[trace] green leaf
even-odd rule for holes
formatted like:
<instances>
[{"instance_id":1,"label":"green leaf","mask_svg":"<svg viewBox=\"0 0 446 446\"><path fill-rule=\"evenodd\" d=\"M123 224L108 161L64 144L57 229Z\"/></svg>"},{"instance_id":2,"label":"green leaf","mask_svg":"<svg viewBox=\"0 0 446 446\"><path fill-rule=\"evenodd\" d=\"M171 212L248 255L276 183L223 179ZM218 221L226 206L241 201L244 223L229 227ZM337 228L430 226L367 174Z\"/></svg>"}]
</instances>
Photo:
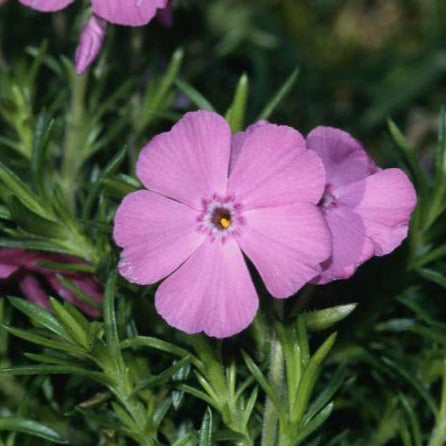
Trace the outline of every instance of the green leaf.
<instances>
[{"instance_id":1,"label":"green leaf","mask_svg":"<svg viewBox=\"0 0 446 446\"><path fill-rule=\"evenodd\" d=\"M55 350L65 351L65 352L82 357L88 357L84 350L80 348L76 345L66 342L58 341L42 336L29 329L25 330L10 327L6 326L2 326L6 331L15 336L33 343L42 346L54 349Z\"/></svg>"},{"instance_id":2,"label":"green leaf","mask_svg":"<svg viewBox=\"0 0 446 446\"><path fill-rule=\"evenodd\" d=\"M122 356L118 332L115 307L114 304L115 300L116 288L117 274L116 270L112 270L107 281L104 294L104 320L107 348L111 357L115 360L117 365L122 372L124 369L124 364Z\"/></svg>"},{"instance_id":3,"label":"green leaf","mask_svg":"<svg viewBox=\"0 0 446 446\"><path fill-rule=\"evenodd\" d=\"M271 386L267 379L262 372L255 362L242 350L242 355L249 370L255 377L257 381L268 397L274 405L281 419L285 419L285 410L280 395L277 395Z\"/></svg>"},{"instance_id":4,"label":"green leaf","mask_svg":"<svg viewBox=\"0 0 446 446\"><path fill-rule=\"evenodd\" d=\"M395 122L388 118L388 125L389 131L394 141L400 150L411 173L411 175L415 182L419 191L424 199L427 195L427 184L425 175L421 168L419 163L412 148L403 134L398 127Z\"/></svg>"},{"instance_id":5,"label":"green leaf","mask_svg":"<svg viewBox=\"0 0 446 446\"><path fill-rule=\"evenodd\" d=\"M398 397L405 412L406 413L410 428L411 429L414 446L422 446L423 444L420 423L419 425L418 417L407 398L401 393L399 392Z\"/></svg>"},{"instance_id":6,"label":"green leaf","mask_svg":"<svg viewBox=\"0 0 446 446\"><path fill-rule=\"evenodd\" d=\"M50 220L34 212L23 204L22 201L15 196L10 196L7 202L8 207L16 222L22 229L32 234L54 240L61 240L66 241L70 236L70 234L64 226L52 220Z\"/></svg>"},{"instance_id":7,"label":"green leaf","mask_svg":"<svg viewBox=\"0 0 446 446\"><path fill-rule=\"evenodd\" d=\"M334 404L331 402L324 407L320 412L311 419L299 433L294 443L297 444L301 442L307 437L317 430L327 419L333 411Z\"/></svg>"},{"instance_id":8,"label":"green leaf","mask_svg":"<svg viewBox=\"0 0 446 446\"><path fill-rule=\"evenodd\" d=\"M34 186L39 193L41 197L46 199L49 198L47 183L48 175L45 171L46 165L46 153L49 141L54 124L54 120L47 118L46 114L43 111L38 117L34 133L33 146L33 152L32 156L31 169Z\"/></svg>"},{"instance_id":9,"label":"green leaf","mask_svg":"<svg viewBox=\"0 0 446 446\"><path fill-rule=\"evenodd\" d=\"M96 270L94 266L86 263L67 263L44 261L37 261L36 264L50 270L65 272L80 272L85 273L94 274Z\"/></svg>"},{"instance_id":10,"label":"green leaf","mask_svg":"<svg viewBox=\"0 0 446 446\"><path fill-rule=\"evenodd\" d=\"M232 103L227 112L225 117L229 124L233 133L235 133L242 130L244 126L245 115L249 89L249 80L246 74L244 74L240 77Z\"/></svg>"},{"instance_id":11,"label":"green leaf","mask_svg":"<svg viewBox=\"0 0 446 446\"><path fill-rule=\"evenodd\" d=\"M160 111L163 109L172 86L176 78L181 67L184 56L184 51L180 48L174 52L170 63L160 83L156 86L155 90L147 89L144 102L144 108L142 118L140 125L140 129L147 125L151 122L153 115L150 111L153 110Z\"/></svg>"},{"instance_id":12,"label":"green leaf","mask_svg":"<svg viewBox=\"0 0 446 446\"><path fill-rule=\"evenodd\" d=\"M55 314L59 320L63 325L74 341L87 350L89 345L87 332L84 329L84 328L68 310L60 302L55 299L50 297L50 302Z\"/></svg>"},{"instance_id":13,"label":"green leaf","mask_svg":"<svg viewBox=\"0 0 446 446\"><path fill-rule=\"evenodd\" d=\"M291 418L294 423L299 423L304 414L318 375L322 364L335 342L337 333L334 333L328 337L309 360L303 372L301 380L298 387L298 397L296 397L294 406L291 412Z\"/></svg>"},{"instance_id":14,"label":"green leaf","mask_svg":"<svg viewBox=\"0 0 446 446\"><path fill-rule=\"evenodd\" d=\"M326 330L347 317L352 313L357 306L357 303L353 303L354 304L341 305L321 310L318 310L304 314L304 318L306 326L308 331L312 332L316 332Z\"/></svg>"},{"instance_id":15,"label":"green leaf","mask_svg":"<svg viewBox=\"0 0 446 446\"><path fill-rule=\"evenodd\" d=\"M127 146L124 146L110 161L103 169L100 175L92 185L89 193L86 200L82 213L82 218L87 219L90 214L92 208L95 200L98 198L99 192L103 186L103 180L110 176L114 174L119 167L127 156L128 150Z\"/></svg>"},{"instance_id":16,"label":"green leaf","mask_svg":"<svg viewBox=\"0 0 446 446\"><path fill-rule=\"evenodd\" d=\"M21 366L0 368L0 375L9 375L13 376L34 375L62 374L83 376L103 384L108 384L109 382L108 378L103 373L86 370L82 368L74 366L44 365L36 365L32 366Z\"/></svg>"},{"instance_id":17,"label":"green leaf","mask_svg":"<svg viewBox=\"0 0 446 446\"><path fill-rule=\"evenodd\" d=\"M446 277L441 273L432 269L424 268L417 270L418 274L422 277L446 289Z\"/></svg>"},{"instance_id":18,"label":"green leaf","mask_svg":"<svg viewBox=\"0 0 446 446\"><path fill-rule=\"evenodd\" d=\"M296 68L285 82L279 89L273 97L267 104L259 115L257 119L260 120L264 119L267 120L275 110L279 104L284 98L293 88L297 80L299 72L299 68Z\"/></svg>"},{"instance_id":19,"label":"green leaf","mask_svg":"<svg viewBox=\"0 0 446 446\"><path fill-rule=\"evenodd\" d=\"M303 424L306 425L322 408L328 404L335 394L343 384L345 380L346 376L346 366L340 366L336 371L328 384L310 405L303 419Z\"/></svg>"},{"instance_id":20,"label":"green leaf","mask_svg":"<svg viewBox=\"0 0 446 446\"><path fill-rule=\"evenodd\" d=\"M121 342L121 346L124 350L125 348L140 347L147 347L182 357L189 357L192 362L198 359L187 350L162 340L152 337L141 336L137 336Z\"/></svg>"},{"instance_id":21,"label":"green leaf","mask_svg":"<svg viewBox=\"0 0 446 446\"><path fill-rule=\"evenodd\" d=\"M164 385L178 372L189 363L189 358L187 357L180 360L159 374L142 380L135 388L134 393L136 393L144 389L148 388L152 388L156 386L160 386Z\"/></svg>"},{"instance_id":22,"label":"green leaf","mask_svg":"<svg viewBox=\"0 0 446 446\"><path fill-rule=\"evenodd\" d=\"M40 216L45 218L49 218L51 216L48 213L40 204L36 199L35 195L34 195L25 183L22 182L20 178L5 165L0 161L0 180L6 187L9 191L11 193L18 197L24 205L34 213Z\"/></svg>"},{"instance_id":23,"label":"green leaf","mask_svg":"<svg viewBox=\"0 0 446 446\"><path fill-rule=\"evenodd\" d=\"M33 322L39 326L47 329L64 339L69 340L70 338L67 332L61 323L48 311L44 309L40 306L32 303L22 298L14 297L9 297L8 299L11 304L17 309L29 317Z\"/></svg>"},{"instance_id":24,"label":"green leaf","mask_svg":"<svg viewBox=\"0 0 446 446\"><path fill-rule=\"evenodd\" d=\"M199 435L199 446L212 446L212 412L210 408L208 407L204 416L203 419L200 430Z\"/></svg>"},{"instance_id":25,"label":"green leaf","mask_svg":"<svg viewBox=\"0 0 446 446\"><path fill-rule=\"evenodd\" d=\"M432 411L432 414L436 416L438 412L435 402L431 395L425 387L423 383L418 380L414 375L408 372L398 364L389 358L387 357L383 357L382 360L389 368L395 372L409 384L415 389L425 402L427 407Z\"/></svg>"},{"instance_id":26,"label":"green leaf","mask_svg":"<svg viewBox=\"0 0 446 446\"><path fill-rule=\"evenodd\" d=\"M176 85L198 108L211 111L215 111L214 107L211 104L202 94L191 85L185 81L180 79L176 79L175 82Z\"/></svg>"},{"instance_id":27,"label":"green leaf","mask_svg":"<svg viewBox=\"0 0 446 446\"><path fill-rule=\"evenodd\" d=\"M19 417L5 417L0 419L0 431L5 431L20 432L46 440L58 444L68 444L68 441L59 434L50 428L36 421Z\"/></svg>"}]
</instances>

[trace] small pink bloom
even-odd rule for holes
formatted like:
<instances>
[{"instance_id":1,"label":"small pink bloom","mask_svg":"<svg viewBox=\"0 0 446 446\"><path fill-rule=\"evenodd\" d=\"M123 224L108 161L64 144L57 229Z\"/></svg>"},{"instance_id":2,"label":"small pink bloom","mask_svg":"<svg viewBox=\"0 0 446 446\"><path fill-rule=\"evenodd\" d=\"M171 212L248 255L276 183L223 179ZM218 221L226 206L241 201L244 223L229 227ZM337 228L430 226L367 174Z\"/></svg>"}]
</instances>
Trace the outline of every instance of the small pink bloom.
<instances>
[{"instance_id":1,"label":"small pink bloom","mask_svg":"<svg viewBox=\"0 0 446 446\"><path fill-rule=\"evenodd\" d=\"M402 170L394 168L382 170L370 159L360 144L347 133L338 129L327 127L317 127L307 137L308 148L316 152L323 162L327 176L324 195L320 205L332 235L333 247L332 257L324 263L324 269L315 282L322 284L335 280L350 278L354 273L358 266L375 255L381 256L389 253L399 246L407 235L410 216L416 204L416 195L413 185Z\"/></svg>"},{"instance_id":2,"label":"small pink bloom","mask_svg":"<svg viewBox=\"0 0 446 446\"><path fill-rule=\"evenodd\" d=\"M99 18L94 15L92 15L85 26L81 34L79 44L76 50L75 61L76 72L80 74L84 73L87 69L96 59L102 47L106 29L107 23L105 20Z\"/></svg>"},{"instance_id":3,"label":"small pink bloom","mask_svg":"<svg viewBox=\"0 0 446 446\"><path fill-rule=\"evenodd\" d=\"M168 0L91 0L93 12L92 16L87 23L82 32L79 44L76 51L75 60L76 72L81 75L94 61L101 50L106 29L106 22L119 25L134 26L142 26L148 24L157 14L162 12L166 8L165 14L160 16L160 20L166 22L171 14L168 4ZM53 12L63 9L75 0L18 0L23 4L31 8L44 12Z\"/></svg>"},{"instance_id":4,"label":"small pink bloom","mask_svg":"<svg viewBox=\"0 0 446 446\"><path fill-rule=\"evenodd\" d=\"M135 26L140 26L148 24L156 14L158 9L165 8L169 0L91 0L93 11L95 15L111 23L120 25ZM75 0L18 0L23 4L34 9L44 12L52 12L64 9Z\"/></svg>"},{"instance_id":5,"label":"small pink bloom","mask_svg":"<svg viewBox=\"0 0 446 446\"><path fill-rule=\"evenodd\" d=\"M330 235L318 206L323 193L325 174L321 161L313 152L306 149L305 141L299 132L289 127L263 123L232 137L228 123L217 114L206 111L189 112L168 132L156 136L142 150L137 165L137 175L147 189L131 193L123 200L115 216L114 239L123 250L119 267L120 273L134 284L149 285L167 277L157 290L155 300L157 311L169 324L190 334L203 331L209 335L221 338L238 333L250 324L258 309L258 297L242 253L252 261L272 295L278 298L289 297L321 272L320 264L330 256ZM230 161L235 149L237 156Z\"/></svg>"},{"instance_id":6,"label":"small pink bloom","mask_svg":"<svg viewBox=\"0 0 446 446\"><path fill-rule=\"evenodd\" d=\"M0 248L0 280L10 279L13 275L18 283L20 289L27 299L45 308L49 308L48 292L44 290L48 288L55 292L64 299L75 305L85 313L93 317L99 316L100 312L97 308L80 301L72 292L64 287L60 282L58 274L68 279L78 288L82 291L94 301L101 305L103 299L102 288L90 274L71 272L59 272L41 266L38 262L77 263L82 261L73 257L64 255L23 250L24 249Z\"/></svg>"}]
</instances>

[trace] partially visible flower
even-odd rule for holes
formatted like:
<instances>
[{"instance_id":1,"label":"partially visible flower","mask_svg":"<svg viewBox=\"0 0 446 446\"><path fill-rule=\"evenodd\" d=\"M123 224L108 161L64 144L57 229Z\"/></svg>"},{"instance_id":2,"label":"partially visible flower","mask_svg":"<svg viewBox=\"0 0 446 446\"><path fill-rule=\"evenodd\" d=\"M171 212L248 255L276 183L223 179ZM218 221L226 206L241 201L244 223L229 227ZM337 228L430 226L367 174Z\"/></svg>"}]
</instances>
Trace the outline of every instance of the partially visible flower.
<instances>
[{"instance_id":1,"label":"partially visible flower","mask_svg":"<svg viewBox=\"0 0 446 446\"><path fill-rule=\"evenodd\" d=\"M100 316L99 308L103 300L102 287L90 274L74 272L59 272L42 266L38 262L79 263L80 261L70 256L9 248L0 248L0 280L5 280L13 277L17 282L21 291L27 299L45 308L49 308L49 302L47 289L57 293L62 298L75 305L85 313L93 317ZM82 291L93 302L98 305L92 305L82 301L61 283L59 275L71 281L73 285Z\"/></svg>"},{"instance_id":2,"label":"partially visible flower","mask_svg":"<svg viewBox=\"0 0 446 446\"><path fill-rule=\"evenodd\" d=\"M91 0L93 14L88 21L82 32L75 59L76 69L79 74L85 71L98 55L102 46L106 28L106 22L119 25L132 26L142 26L147 24L164 8L168 7L168 0ZM63 9L75 0L18 0L23 4L31 8L44 12L53 12ZM169 11L166 11L164 17L161 16L161 20L165 22L169 20Z\"/></svg>"},{"instance_id":3,"label":"partially visible flower","mask_svg":"<svg viewBox=\"0 0 446 446\"><path fill-rule=\"evenodd\" d=\"M92 15L85 26L81 34L79 44L76 50L75 59L75 67L78 74L84 73L87 69L95 60L101 50L105 34L107 23L105 20L99 18L94 15Z\"/></svg>"},{"instance_id":4,"label":"partially visible flower","mask_svg":"<svg viewBox=\"0 0 446 446\"><path fill-rule=\"evenodd\" d=\"M404 172L398 168L381 169L371 160L360 144L347 133L339 129L327 127L317 127L307 137L307 147L317 153L323 162L326 172L326 182L324 195L319 205L324 215L332 235L333 249L332 256L323 264L324 269L315 282L322 284L339 279L351 278L359 265L374 256L382 256L388 254L398 247L407 236L410 217L417 201L414 187Z\"/></svg>"},{"instance_id":5,"label":"partially visible flower","mask_svg":"<svg viewBox=\"0 0 446 446\"><path fill-rule=\"evenodd\" d=\"M299 132L289 127L262 123L232 137L229 125L223 118L213 112L199 111L188 113L167 132L153 138L141 152L136 168L138 177L147 189L127 194L117 211L114 226L114 239L123 250L119 267L120 273L131 282L143 285L153 284L168 277L158 288L155 298L156 309L169 324L190 334L203 331L210 336L221 338L238 333L250 324L258 309L258 297L242 253L250 259L259 272L269 292L276 298L285 298L294 294L306 283L321 272L320 264L330 256L330 235L318 206L324 189L325 175L321 161L313 152L306 149L305 141Z\"/></svg>"}]
</instances>

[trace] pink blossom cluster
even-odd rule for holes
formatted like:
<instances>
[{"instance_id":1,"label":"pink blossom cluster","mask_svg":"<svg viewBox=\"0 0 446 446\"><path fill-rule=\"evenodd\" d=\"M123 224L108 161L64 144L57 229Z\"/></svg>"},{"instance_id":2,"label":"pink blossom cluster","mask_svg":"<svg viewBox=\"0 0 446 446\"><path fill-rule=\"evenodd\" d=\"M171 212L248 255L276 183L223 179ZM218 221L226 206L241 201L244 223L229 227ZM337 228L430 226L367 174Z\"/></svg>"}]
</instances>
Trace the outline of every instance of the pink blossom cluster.
<instances>
[{"instance_id":1,"label":"pink blossom cluster","mask_svg":"<svg viewBox=\"0 0 446 446\"><path fill-rule=\"evenodd\" d=\"M91 0L91 4L93 13L87 22L81 34L75 57L75 66L78 74L82 74L94 61L97 57L102 47L107 25L107 23L129 26L142 26L148 24L157 14L163 23L168 24L171 20L171 12L168 4L168 0ZM18 0L23 4L31 8L44 12L54 12L65 8L75 0Z\"/></svg>"},{"instance_id":2,"label":"pink blossom cluster","mask_svg":"<svg viewBox=\"0 0 446 446\"><path fill-rule=\"evenodd\" d=\"M228 337L243 330L251 323L258 309L258 298L245 258L255 266L271 296L281 299L291 297L308 282L321 284L351 277L359 265L372 257L388 254L398 246L407 235L410 216L416 204L415 189L401 169L379 169L359 143L342 130L319 126L305 138L294 128L262 121L232 136L229 124L220 115L206 111L189 112L167 132L154 137L142 150L136 168L137 175L146 189L131 193L124 198L115 215L114 239L123 250L119 266L120 274L133 283L147 286L165 278L156 291L155 302L157 311L169 324L190 334L201 332L220 338Z\"/></svg>"},{"instance_id":3,"label":"pink blossom cluster","mask_svg":"<svg viewBox=\"0 0 446 446\"><path fill-rule=\"evenodd\" d=\"M61 272L45 267L44 262L71 264L81 262L81 260L65 255L11 248L0 248L0 280L4 282L9 279L14 279L24 296L30 301L47 309L50 308L48 294L54 294L75 305L85 313L93 317L100 316L100 307L103 301L102 286L89 274L74 272ZM91 302L95 302L97 306L80 299L69 289L63 283L60 278L61 276L71 281L72 285L80 290Z\"/></svg>"}]
</instances>

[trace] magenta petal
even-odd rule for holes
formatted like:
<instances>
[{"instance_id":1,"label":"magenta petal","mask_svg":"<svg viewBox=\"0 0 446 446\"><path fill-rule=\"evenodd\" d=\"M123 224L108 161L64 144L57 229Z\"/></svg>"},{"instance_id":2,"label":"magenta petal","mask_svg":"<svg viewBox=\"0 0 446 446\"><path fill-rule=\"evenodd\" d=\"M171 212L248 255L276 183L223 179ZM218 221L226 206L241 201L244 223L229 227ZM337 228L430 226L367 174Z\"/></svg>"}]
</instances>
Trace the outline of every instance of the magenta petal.
<instances>
[{"instance_id":1,"label":"magenta petal","mask_svg":"<svg viewBox=\"0 0 446 446\"><path fill-rule=\"evenodd\" d=\"M229 172L232 172L234 166L241 152L242 147L245 142L247 138L255 129L269 123L265 120L260 120L246 128L246 130L238 132L232 137L232 143L231 152L230 165Z\"/></svg>"},{"instance_id":2,"label":"magenta petal","mask_svg":"<svg viewBox=\"0 0 446 446\"><path fill-rule=\"evenodd\" d=\"M285 298L294 294L305 284L320 273L320 263L326 260L331 252L331 240L329 232L323 217L317 206L307 203L298 203L293 205L270 208L254 209L244 213L247 224L238 240L240 247L253 263L259 272L268 290L274 297Z\"/></svg>"},{"instance_id":3,"label":"magenta petal","mask_svg":"<svg viewBox=\"0 0 446 446\"><path fill-rule=\"evenodd\" d=\"M339 201L353 209L362 219L366 235L374 242L375 255L384 255L389 253L399 246L407 235L410 217L417 201L414 187L404 172L399 169L394 168L381 171L364 179L338 189Z\"/></svg>"},{"instance_id":4,"label":"magenta petal","mask_svg":"<svg viewBox=\"0 0 446 446\"><path fill-rule=\"evenodd\" d=\"M150 191L137 191L126 196L118 209L115 217L114 232L114 238L117 244L124 249L119 266L120 273L130 281L139 284L150 284L158 281L172 272L179 266L198 248L205 238L204 234L197 232L197 212L180 203Z\"/></svg>"},{"instance_id":5,"label":"magenta petal","mask_svg":"<svg viewBox=\"0 0 446 446\"><path fill-rule=\"evenodd\" d=\"M36 304L48 309L50 306L48 297L46 292L42 288L38 280L34 276L30 275L24 275L19 282L19 286L22 292L27 299Z\"/></svg>"},{"instance_id":6,"label":"magenta petal","mask_svg":"<svg viewBox=\"0 0 446 446\"><path fill-rule=\"evenodd\" d=\"M6 279L19 269L19 266L15 265L9 264L0 263L0 279Z\"/></svg>"},{"instance_id":7,"label":"magenta petal","mask_svg":"<svg viewBox=\"0 0 446 446\"><path fill-rule=\"evenodd\" d=\"M257 311L258 305L257 295L246 265L241 252L234 240L230 239L225 243L206 241L186 263L160 285L156 294L156 308L160 315L172 326L191 334L203 331L210 336L222 338L236 334L246 328L252 321Z\"/></svg>"},{"instance_id":8,"label":"magenta petal","mask_svg":"<svg viewBox=\"0 0 446 446\"><path fill-rule=\"evenodd\" d=\"M58 296L75 306L79 308L82 312L92 317L97 317L100 315L100 311L96 308L94 308L78 299L72 292L64 287L59 281L56 275L50 275L46 277L46 278Z\"/></svg>"},{"instance_id":9,"label":"magenta petal","mask_svg":"<svg viewBox=\"0 0 446 446\"><path fill-rule=\"evenodd\" d=\"M359 265L372 257L374 253L373 243L365 234L365 228L361 217L352 212L350 208L340 205L335 208L327 211L325 217L332 236L332 257L322 264L323 270L320 274L314 281L315 283L324 284L337 279L346 279L352 276Z\"/></svg>"},{"instance_id":10,"label":"magenta petal","mask_svg":"<svg viewBox=\"0 0 446 446\"><path fill-rule=\"evenodd\" d=\"M376 172L379 170L363 149L360 143L353 138L347 133L339 129L321 126L314 129L307 137L307 147L316 152L322 160L326 171L327 183L334 189L339 186L358 180Z\"/></svg>"},{"instance_id":11,"label":"magenta petal","mask_svg":"<svg viewBox=\"0 0 446 446\"><path fill-rule=\"evenodd\" d=\"M40 11L47 12L57 11L63 9L75 0L18 0L23 4L29 7Z\"/></svg>"},{"instance_id":12,"label":"magenta petal","mask_svg":"<svg viewBox=\"0 0 446 446\"><path fill-rule=\"evenodd\" d=\"M290 127L266 123L252 130L245 140L238 158L230 175L228 191L236 196L243 203L245 208L272 207L302 201L317 203L321 198L325 183L325 173L321 161L313 151L306 150L306 144L301 134Z\"/></svg>"},{"instance_id":13,"label":"magenta petal","mask_svg":"<svg viewBox=\"0 0 446 446\"><path fill-rule=\"evenodd\" d=\"M158 8L164 8L167 4L167 0L92 0L93 9L96 14L111 23L122 25L135 26L139 26L146 25L155 15Z\"/></svg>"},{"instance_id":14,"label":"magenta petal","mask_svg":"<svg viewBox=\"0 0 446 446\"><path fill-rule=\"evenodd\" d=\"M155 191L196 208L201 208L202 199L206 199L215 193L225 195L227 187L227 180L231 143L231 132L228 124L222 117L215 113L206 111L189 112L172 127L171 131L159 135L152 139L143 149L137 163L137 175L146 188Z\"/></svg>"},{"instance_id":15,"label":"magenta petal","mask_svg":"<svg viewBox=\"0 0 446 446\"><path fill-rule=\"evenodd\" d=\"M80 74L84 73L87 69L96 59L102 47L103 42L107 25L105 21L93 15L87 22L81 34L80 41L75 53L75 62L76 72Z\"/></svg>"}]
</instances>

